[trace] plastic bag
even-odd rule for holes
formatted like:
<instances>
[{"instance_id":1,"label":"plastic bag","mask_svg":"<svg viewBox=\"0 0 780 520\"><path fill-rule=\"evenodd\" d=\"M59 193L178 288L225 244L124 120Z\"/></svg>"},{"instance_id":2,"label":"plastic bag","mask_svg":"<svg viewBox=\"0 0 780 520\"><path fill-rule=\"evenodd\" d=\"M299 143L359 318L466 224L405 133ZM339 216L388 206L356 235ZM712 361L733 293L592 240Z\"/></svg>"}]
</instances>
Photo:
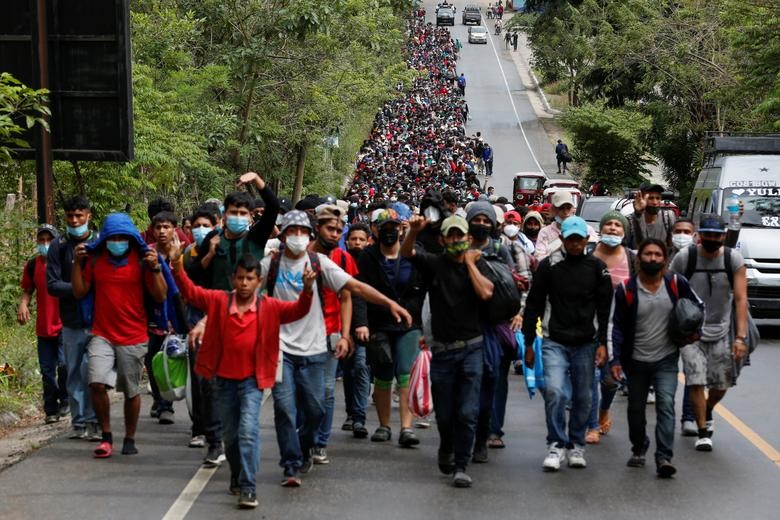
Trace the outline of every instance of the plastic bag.
<instances>
[{"instance_id":1,"label":"plastic bag","mask_svg":"<svg viewBox=\"0 0 780 520\"><path fill-rule=\"evenodd\" d=\"M678 346L684 346L697 340L704 320L704 312L697 302L686 298L679 298L671 312L668 326L670 337L673 343Z\"/></svg>"},{"instance_id":2,"label":"plastic bag","mask_svg":"<svg viewBox=\"0 0 780 520\"><path fill-rule=\"evenodd\" d=\"M187 383L189 376L188 356L172 358L163 349L152 358L152 371L162 398L169 401L177 401L185 398Z\"/></svg>"},{"instance_id":3,"label":"plastic bag","mask_svg":"<svg viewBox=\"0 0 780 520\"><path fill-rule=\"evenodd\" d=\"M177 358L186 356L188 351L187 342L187 335L170 334L166 336L161 349L165 351L169 358Z\"/></svg>"},{"instance_id":4,"label":"plastic bag","mask_svg":"<svg viewBox=\"0 0 780 520\"><path fill-rule=\"evenodd\" d=\"M529 398L533 398L536 393L536 390L543 391L545 387L544 373L542 355L542 348L543 340L541 328L541 321L537 321L537 333L533 343L534 363L534 367L528 367L523 363L523 372L527 389L529 394Z\"/></svg>"},{"instance_id":5,"label":"plastic bag","mask_svg":"<svg viewBox=\"0 0 780 520\"><path fill-rule=\"evenodd\" d=\"M414 416L419 417L425 417L432 413L433 407L430 374L430 367L431 353L427 348L423 348L419 353L411 369L410 378L408 400L409 407Z\"/></svg>"},{"instance_id":6,"label":"plastic bag","mask_svg":"<svg viewBox=\"0 0 780 520\"><path fill-rule=\"evenodd\" d=\"M489 260L479 263L481 273L493 283L493 296L487 301L484 309L486 317L490 323L495 324L510 320L519 312L521 305L521 297L511 271L507 265L497 260Z\"/></svg>"}]
</instances>

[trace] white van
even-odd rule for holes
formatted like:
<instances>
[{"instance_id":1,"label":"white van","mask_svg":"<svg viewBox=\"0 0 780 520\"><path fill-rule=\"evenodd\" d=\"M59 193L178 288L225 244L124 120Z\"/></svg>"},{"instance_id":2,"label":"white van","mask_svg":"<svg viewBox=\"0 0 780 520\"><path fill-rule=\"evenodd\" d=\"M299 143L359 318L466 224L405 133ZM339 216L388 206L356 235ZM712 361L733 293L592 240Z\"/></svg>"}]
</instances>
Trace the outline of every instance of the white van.
<instances>
[{"instance_id":1,"label":"white van","mask_svg":"<svg viewBox=\"0 0 780 520\"><path fill-rule=\"evenodd\" d=\"M710 149L694 188L689 206L689 215L697 225L702 213L716 213L728 222L727 199L736 194L744 205L744 213L741 219L741 230L736 247L746 260L749 303L752 315L759 324L780 324L780 135L750 136L719 135L710 139Z\"/></svg>"}]
</instances>

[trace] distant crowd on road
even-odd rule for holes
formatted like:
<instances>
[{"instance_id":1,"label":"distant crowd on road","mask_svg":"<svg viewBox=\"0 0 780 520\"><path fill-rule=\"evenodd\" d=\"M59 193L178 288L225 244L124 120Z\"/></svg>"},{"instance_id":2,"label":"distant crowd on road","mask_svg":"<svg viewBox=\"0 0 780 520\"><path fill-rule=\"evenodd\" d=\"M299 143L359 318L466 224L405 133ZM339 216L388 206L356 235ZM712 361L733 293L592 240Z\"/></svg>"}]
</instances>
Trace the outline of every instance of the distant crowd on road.
<instances>
[{"instance_id":1,"label":"distant crowd on road","mask_svg":"<svg viewBox=\"0 0 780 520\"><path fill-rule=\"evenodd\" d=\"M411 450L421 442L414 426L426 426L431 403L439 435L438 466L456 488L470 487L469 463L488 463L490 449L504 448L509 376L516 361L544 398L547 429L542 466L545 471L586 467L586 445L601 442L612 426L611 404L620 385L627 389L631 467L644 467L651 440L646 431L646 402L653 395L657 416L652 457L659 478L674 476L675 404L680 357L686 382L681 428L699 452L713 450L713 408L736 380L751 345L743 258L725 245L726 225L716 216L705 216L696 224L660 212L662 186L645 185L628 218L616 211L603 214L597 231L575 214L575 201L568 192L557 192L543 208L517 206L472 182L474 153L481 140L464 136L464 105L455 85L455 47L448 33L415 19L410 26L410 66L431 73L410 88L410 95L384 106L360 155L353 183L343 197L309 195L294 205L276 196L258 173L247 172L237 182L257 192L236 191L221 200L210 200L180 219L171 203L161 198L148 204L148 228L140 232L126 213L107 214L96 230L89 200L77 194L64 202L65 231L44 224L36 231L38 254L24 268L19 323L30 321L32 297L37 299L36 327L47 423L71 416L71 439L93 441L96 459L115 455L108 390L122 392L125 427L120 454L134 455L146 371L154 402L148 414L163 425L175 422L169 366L154 361L185 350L189 375L190 448L205 449L204 465L215 467L228 460L231 490L242 509L257 507L256 480L260 457L259 419L264 393L271 392L282 487L299 487L316 464L339 463L339 452L328 450L336 417L345 417L341 427L359 442L389 443L394 438L393 393L399 395L398 445ZM429 388L410 376L430 355ZM344 402L336 405L335 390L338 373L343 377ZM367 416L372 401L377 420Z\"/></svg>"}]
</instances>

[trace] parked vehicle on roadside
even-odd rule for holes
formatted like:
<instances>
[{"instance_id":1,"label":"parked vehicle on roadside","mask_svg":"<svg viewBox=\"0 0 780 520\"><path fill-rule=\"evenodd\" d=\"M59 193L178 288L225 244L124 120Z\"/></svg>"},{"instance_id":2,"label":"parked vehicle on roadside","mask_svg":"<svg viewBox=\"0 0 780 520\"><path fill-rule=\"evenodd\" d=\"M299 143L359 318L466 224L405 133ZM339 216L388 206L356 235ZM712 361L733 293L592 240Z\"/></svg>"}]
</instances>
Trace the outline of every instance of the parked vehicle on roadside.
<instances>
[{"instance_id":1,"label":"parked vehicle on roadside","mask_svg":"<svg viewBox=\"0 0 780 520\"><path fill-rule=\"evenodd\" d=\"M513 200L515 205L529 205L541 199L544 191L543 185L547 179L546 175L541 172L519 172L514 175L513 184Z\"/></svg>"},{"instance_id":2,"label":"parked vehicle on roadside","mask_svg":"<svg viewBox=\"0 0 780 520\"><path fill-rule=\"evenodd\" d=\"M582 218L596 230L600 229L600 218L606 213L613 210L615 203L618 199L610 196L590 196L592 197L583 198L576 210L576 215Z\"/></svg>"}]
</instances>

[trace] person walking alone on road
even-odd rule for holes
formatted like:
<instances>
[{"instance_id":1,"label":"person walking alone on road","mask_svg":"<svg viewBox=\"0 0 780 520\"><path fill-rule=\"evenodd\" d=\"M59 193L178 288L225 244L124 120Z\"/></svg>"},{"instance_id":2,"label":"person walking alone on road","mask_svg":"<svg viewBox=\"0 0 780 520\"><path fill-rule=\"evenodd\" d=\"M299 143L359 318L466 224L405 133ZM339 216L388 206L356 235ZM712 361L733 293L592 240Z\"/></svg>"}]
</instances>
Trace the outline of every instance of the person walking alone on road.
<instances>
[{"instance_id":1,"label":"person walking alone on road","mask_svg":"<svg viewBox=\"0 0 780 520\"><path fill-rule=\"evenodd\" d=\"M557 165L558 170L557 173L567 173L567 163L571 161L571 157L569 153L568 146L559 139L555 148L556 157ZM563 166L563 169L560 167Z\"/></svg>"},{"instance_id":2,"label":"person walking alone on road","mask_svg":"<svg viewBox=\"0 0 780 520\"><path fill-rule=\"evenodd\" d=\"M493 172L493 164L494 156L492 147L488 143L484 143L482 154L482 158L484 163L485 173L488 176L492 176Z\"/></svg>"},{"instance_id":3,"label":"person walking alone on road","mask_svg":"<svg viewBox=\"0 0 780 520\"><path fill-rule=\"evenodd\" d=\"M460 73L462 74L457 78L457 82L460 93L461 96L465 96L466 80L464 73Z\"/></svg>"},{"instance_id":4,"label":"person walking alone on road","mask_svg":"<svg viewBox=\"0 0 780 520\"><path fill-rule=\"evenodd\" d=\"M517 52L518 40L518 35L517 31L514 31L512 34L512 39L513 51Z\"/></svg>"}]
</instances>

